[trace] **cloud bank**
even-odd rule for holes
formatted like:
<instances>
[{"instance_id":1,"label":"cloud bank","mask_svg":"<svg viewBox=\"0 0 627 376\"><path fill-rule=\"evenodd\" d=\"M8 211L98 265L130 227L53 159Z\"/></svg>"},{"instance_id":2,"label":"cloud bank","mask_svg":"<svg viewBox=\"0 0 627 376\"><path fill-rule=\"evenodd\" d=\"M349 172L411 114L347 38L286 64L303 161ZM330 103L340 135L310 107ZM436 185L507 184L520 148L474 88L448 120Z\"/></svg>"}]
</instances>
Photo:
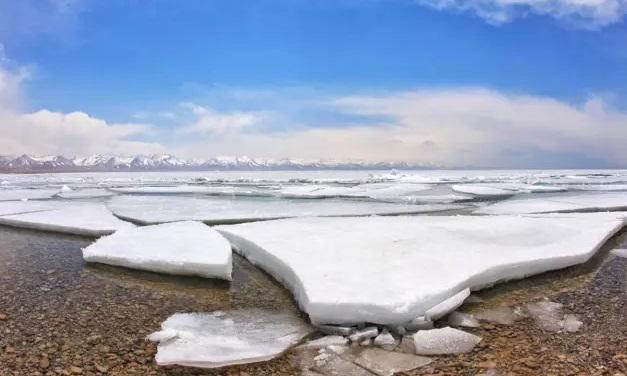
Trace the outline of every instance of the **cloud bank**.
<instances>
[{"instance_id":1,"label":"cloud bank","mask_svg":"<svg viewBox=\"0 0 627 376\"><path fill-rule=\"evenodd\" d=\"M311 99L297 101L301 107L282 117L281 107L273 108L276 97L263 108L263 101L258 102L259 109L219 111L208 106L190 103L160 110L169 113L170 126L160 127L145 123L112 123L79 111L65 113L45 110L25 111L21 109L21 83L29 77L25 70L0 65L0 148L3 154L62 154L68 156L83 156L96 153L132 154L174 153L182 157L203 158L218 155L245 155L270 158L296 158L404 162L466 167L627 167L627 113L608 107L602 99L593 97L580 105L574 105L554 98L506 93L480 88L424 89L378 95L367 94L338 96L307 93ZM326 117L309 117L308 107L326 109ZM273 127L273 122L280 118L282 123ZM356 119L364 119L363 123L355 123Z\"/></svg>"},{"instance_id":2,"label":"cloud bank","mask_svg":"<svg viewBox=\"0 0 627 376\"><path fill-rule=\"evenodd\" d=\"M490 24L499 25L530 14L549 16L559 20L564 21L583 28L595 30L620 21L627 11L627 1L623 0L416 0L419 4L436 9L461 12L471 12L484 19Z\"/></svg>"}]
</instances>

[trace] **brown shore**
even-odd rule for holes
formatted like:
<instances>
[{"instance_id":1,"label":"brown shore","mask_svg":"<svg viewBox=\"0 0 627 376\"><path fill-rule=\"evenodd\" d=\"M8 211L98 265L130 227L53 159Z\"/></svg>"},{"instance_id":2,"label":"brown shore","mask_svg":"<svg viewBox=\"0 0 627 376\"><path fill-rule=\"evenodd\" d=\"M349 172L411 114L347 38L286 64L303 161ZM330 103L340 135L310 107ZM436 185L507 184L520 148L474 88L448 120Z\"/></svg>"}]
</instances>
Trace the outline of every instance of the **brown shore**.
<instances>
[{"instance_id":1,"label":"brown shore","mask_svg":"<svg viewBox=\"0 0 627 376\"><path fill-rule=\"evenodd\" d=\"M157 347L144 339L159 326L172 313L254 308L299 313L288 292L265 274L239 258L235 258L233 283L218 282L194 278L180 278L102 266L86 266L79 251L92 239L0 227L0 375L268 375L299 375L301 371L297 352L289 352L280 358L266 363L215 370L207 370L178 367L158 367L152 362ZM484 322L480 328L467 330L484 337L481 343L473 352L464 355L435 357L432 365L413 371L410 375L509 375L624 375L627 370L627 259L609 256L607 251L619 244L627 244L625 233L613 238L596 257L587 264L544 274L524 280L506 283L478 293L484 303L463 305L462 311L476 312L502 305L514 306L544 298L564 304L564 312L577 314L585 324L578 333L543 332L527 318L507 326Z\"/></svg>"}]
</instances>

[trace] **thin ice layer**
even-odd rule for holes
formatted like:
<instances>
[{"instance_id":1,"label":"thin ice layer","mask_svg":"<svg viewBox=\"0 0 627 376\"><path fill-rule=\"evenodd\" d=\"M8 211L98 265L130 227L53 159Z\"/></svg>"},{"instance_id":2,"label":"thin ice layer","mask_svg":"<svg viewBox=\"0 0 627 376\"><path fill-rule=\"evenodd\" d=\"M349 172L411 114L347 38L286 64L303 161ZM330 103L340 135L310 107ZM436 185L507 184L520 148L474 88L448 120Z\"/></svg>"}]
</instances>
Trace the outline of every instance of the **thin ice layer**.
<instances>
[{"instance_id":1,"label":"thin ice layer","mask_svg":"<svg viewBox=\"0 0 627 376\"><path fill-rule=\"evenodd\" d=\"M243 310L224 313L179 313L175 314L162 323L162 330L149 336L149 340L160 341L155 359L158 365L169 365L176 364L186 366L209 368L265 361L275 358L300 341L313 330L299 318L286 313L277 313L258 310Z\"/></svg>"},{"instance_id":2,"label":"thin ice layer","mask_svg":"<svg viewBox=\"0 0 627 376\"><path fill-rule=\"evenodd\" d=\"M454 185L451 187L453 191L462 193L471 194L477 196L484 196L495 197L510 196L516 193L514 191L498 188L487 186L468 184L463 185Z\"/></svg>"},{"instance_id":3,"label":"thin ice layer","mask_svg":"<svg viewBox=\"0 0 627 376\"><path fill-rule=\"evenodd\" d=\"M0 216L17 214L33 212L51 210L58 208L58 203L51 201L4 201L0 203Z\"/></svg>"},{"instance_id":4,"label":"thin ice layer","mask_svg":"<svg viewBox=\"0 0 627 376\"><path fill-rule=\"evenodd\" d=\"M8 201L34 199L46 199L51 197L59 192L59 189L12 189L2 188L0 191L0 201Z\"/></svg>"},{"instance_id":5,"label":"thin ice layer","mask_svg":"<svg viewBox=\"0 0 627 376\"><path fill-rule=\"evenodd\" d=\"M482 214L515 214L538 213L561 212L594 211L615 210L627 210L627 192L617 192L613 193L603 193L553 196L544 198L512 199L496 203L476 210L475 213Z\"/></svg>"},{"instance_id":6,"label":"thin ice layer","mask_svg":"<svg viewBox=\"0 0 627 376\"><path fill-rule=\"evenodd\" d=\"M623 226L623 219L617 219L618 213L596 213L528 216L448 216L341 218L301 218L218 227L237 251L284 283L314 323L348 324L366 322L385 324L402 324L422 315L431 308L467 288L478 288L503 280L518 278L586 261L606 239Z\"/></svg>"},{"instance_id":7,"label":"thin ice layer","mask_svg":"<svg viewBox=\"0 0 627 376\"><path fill-rule=\"evenodd\" d=\"M232 262L232 254L231 247L227 240L215 230L199 222L177 222L166 224L134 228L117 232L109 236L101 238L83 250L83 256L86 261L101 263L170 274L191 275L209 278L218 278L231 280Z\"/></svg>"},{"instance_id":8,"label":"thin ice layer","mask_svg":"<svg viewBox=\"0 0 627 376\"><path fill-rule=\"evenodd\" d=\"M105 205L100 203L75 203L53 202L45 202L51 210L38 210L38 205L28 205L37 203L25 202L22 210L30 208L34 210L27 210L22 212L23 214L6 215L0 216L0 224L9 226L57 232L89 236L98 236L107 235L119 230L134 228L133 224L121 220L112 215Z\"/></svg>"},{"instance_id":9,"label":"thin ice layer","mask_svg":"<svg viewBox=\"0 0 627 376\"><path fill-rule=\"evenodd\" d=\"M337 200L284 200L263 198L251 199L230 199L215 197L200 198L168 196L119 196L114 198L108 203L108 207L119 217L143 224L152 224L186 220L202 221L209 224L235 223L259 220L306 216L357 216L406 214L428 212L449 209L455 207L450 205L411 205L369 202L356 202Z\"/></svg>"}]
</instances>

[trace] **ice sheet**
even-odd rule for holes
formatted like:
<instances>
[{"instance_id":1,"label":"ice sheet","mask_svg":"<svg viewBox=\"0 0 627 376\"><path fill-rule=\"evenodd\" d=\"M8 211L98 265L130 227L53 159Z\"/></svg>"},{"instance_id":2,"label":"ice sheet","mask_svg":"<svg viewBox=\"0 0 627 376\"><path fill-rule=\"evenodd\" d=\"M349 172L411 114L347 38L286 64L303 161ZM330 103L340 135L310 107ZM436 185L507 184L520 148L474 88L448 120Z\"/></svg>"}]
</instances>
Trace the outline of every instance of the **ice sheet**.
<instances>
[{"instance_id":1,"label":"ice sheet","mask_svg":"<svg viewBox=\"0 0 627 376\"><path fill-rule=\"evenodd\" d=\"M112 215L103 203L73 203L55 202L50 201L45 203L51 210L37 211L38 205L24 205L21 210L31 207L36 210L25 211L20 214L0 216L0 224L9 226L42 230L90 236L98 236L107 235L119 230L134 228L133 224L121 220ZM37 203L25 202L22 204L39 204Z\"/></svg>"},{"instance_id":2,"label":"ice sheet","mask_svg":"<svg viewBox=\"0 0 627 376\"><path fill-rule=\"evenodd\" d=\"M591 211L620 210L627 210L627 192L614 192L612 193L597 193L570 195L561 195L542 198L514 199L507 200L483 207L474 212L478 214L514 214L537 213L562 212Z\"/></svg>"},{"instance_id":3,"label":"ice sheet","mask_svg":"<svg viewBox=\"0 0 627 376\"><path fill-rule=\"evenodd\" d=\"M170 365L174 364L197 367L210 368L265 361L278 356L310 333L312 329L298 318L285 313L276 313L258 310L244 310L224 313L179 313L175 314L162 323L162 330L151 335L148 339L160 341L155 359L158 365Z\"/></svg>"},{"instance_id":4,"label":"ice sheet","mask_svg":"<svg viewBox=\"0 0 627 376\"><path fill-rule=\"evenodd\" d=\"M106 237L101 238L83 250L83 256L86 261L107 264L170 274L191 275L209 278L218 278L231 280L232 263L231 246L225 238L213 229L199 222L176 222L166 224L134 228L117 232Z\"/></svg>"},{"instance_id":5,"label":"ice sheet","mask_svg":"<svg viewBox=\"0 0 627 376\"><path fill-rule=\"evenodd\" d=\"M529 216L449 216L342 218L301 218L216 227L229 239L236 250L285 284L314 323L350 324L368 322L383 324L402 324L422 315L429 309L467 288L478 288L503 280L523 277L584 262L615 232L623 227L623 213L593 213L588 214L533 215Z\"/></svg>"},{"instance_id":6,"label":"ice sheet","mask_svg":"<svg viewBox=\"0 0 627 376\"><path fill-rule=\"evenodd\" d=\"M405 214L427 212L450 209L457 206L445 205L411 205L370 202L356 202L337 200L285 200L261 198L253 199L230 199L217 197L197 198L190 197L136 196L119 196L113 198L107 206L119 217L143 224L152 224L186 220L193 220L202 221L209 224L233 223L290 217L309 216L356 216Z\"/></svg>"},{"instance_id":7,"label":"ice sheet","mask_svg":"<svg viewBox=\"0 0 627 376\"><path fill-rule=\"evenodd\" d=\"M466 185L453 185L452 187L453 191L480 196L499 197L506 196L510 196L515 194L515 192L511 190L507 190L499 188L492 187L479 185L473 185L470 184Z\"/></svg>"},{"instance_id":8,"label":"ice sheet","mask_svg":"<svg viewBox=\"0 0 627 376\"><path fill-rule=\"evenodd\" d=\"M56 196L60 198L69 199L80 199L91 198L110 197L116 194L106 189L92 188L88 188L86 189L79 189L68 191L64 191L57 194Z\"/></svg>"},{"instance_id":9,"label":"ice sheet","mask_svg":"<svg viewBox=\"0 0 627 376\"><path fill-rule=\"evenodd\" d=\"M2 188L0 191L0 201L8 201L30 199L46 199L51 197L56 194L61 190L57 189L14 189Z\"/></svg>"}]
</instances>

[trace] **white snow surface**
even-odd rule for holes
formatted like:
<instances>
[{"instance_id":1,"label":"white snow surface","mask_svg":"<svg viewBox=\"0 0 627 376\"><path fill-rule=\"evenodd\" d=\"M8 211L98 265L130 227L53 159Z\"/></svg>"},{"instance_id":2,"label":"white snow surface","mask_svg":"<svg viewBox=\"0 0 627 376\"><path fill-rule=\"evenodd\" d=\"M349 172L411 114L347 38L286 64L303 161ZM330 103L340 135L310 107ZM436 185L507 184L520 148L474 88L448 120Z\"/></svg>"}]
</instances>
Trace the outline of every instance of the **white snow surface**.
<instances>
[{"instance_id":1,"label":"white snow surface","mask_svg":"<svg viewBox=\"0 0 627 376\"><path fill-rule=\"evenodd\" d=\"M423 315L431 308L468 288L477 289L504 280L523 277L584 262L612 235L623 227L625 213L590 213L517 216L417 216L352 218L299 218L216 227L231 241L235 250L267 271L291 290L301 307L315 324L351 324L367 322L382 324L402 324Z\"/></svg>"},{"instance_id":2,"label":"white snow surface","mask_svg":"<svg viewBox=\"0 0 627 376\"><path fill-rule=\"evenodd\" d=\"M99 239L83 250L83 258L87 261L170 274L199 276L209 278L216 278L231 280L232 262L232 253L230 243L215 230L199 222L176 222L164 224L127 229Z\"/></svg>"},{"instance_id":3,"label":"white snow surface","mask_svg":"<svg viewBox=\"0 0 627 376\"><path fill-rule=\"evenodd\" d=\"M614 192L610 193L600 193L554 196L543 198L511 199L495 203L478 209L474 213L481 214L515 214L538 213L563 212L590 211L615 210L627 210L627 192Z\"/></svg>"},{"instance_id":4,"label":"white snow surface","mask_svg":"<svg viewBox=\"0 0 627 376\"><path fill-rule=\"evenodd\" d=\"M37 202L20 202L21 208L14 207L14 211L20 210L21 214L0 215L0 225L4 225L48 231L90 236L99 236L111 234L118 230L133 228L133 224L121 220L112 215L104 204L100 203L54 202L55 201Z\"/></svg>"},{"instance_id":5,"label":"white snow surface","mask_svg":"<svg viewBox=\"0 0 627 376\"><path fill-rule=\"evenodd\" d=\"M151 334L148 339L160 342L155 359L158 365L170 365L175 364L195 367L212 368L270 360L279 355L297 343L313 330L299 318L285 313L276 313L257 310L236 311L207 313L178 313L171 316L162 324L162 331Z\"/></svg>"},{"instance_id":6,"label":"white snow surface","mask_svg":"<svg viewBox=\"0 0 627 376\"><path fill-rule=\"evenodd\" d=\"M372 202L360 202L336 200L283 200L262 198L252 199L231 199L215 197L200 198L173 196L118 196L108 201L108 207L119 217L143 224L153 224L187 220L202 221L209 224L220 224L305 216L356 216L410 214L444 210L458 207L451 205L412 205Z\"/></svg>"}]
</instances>

